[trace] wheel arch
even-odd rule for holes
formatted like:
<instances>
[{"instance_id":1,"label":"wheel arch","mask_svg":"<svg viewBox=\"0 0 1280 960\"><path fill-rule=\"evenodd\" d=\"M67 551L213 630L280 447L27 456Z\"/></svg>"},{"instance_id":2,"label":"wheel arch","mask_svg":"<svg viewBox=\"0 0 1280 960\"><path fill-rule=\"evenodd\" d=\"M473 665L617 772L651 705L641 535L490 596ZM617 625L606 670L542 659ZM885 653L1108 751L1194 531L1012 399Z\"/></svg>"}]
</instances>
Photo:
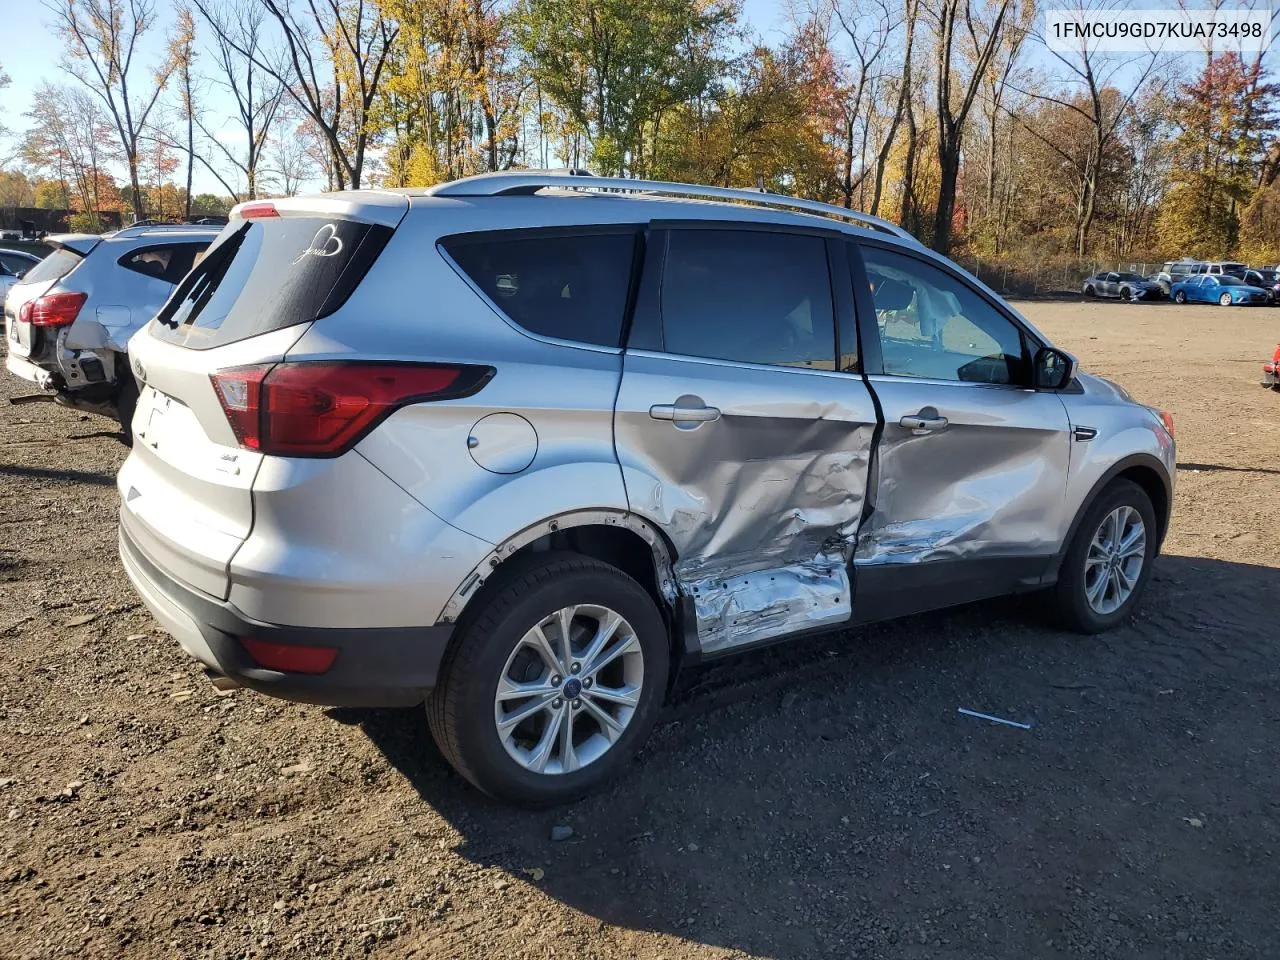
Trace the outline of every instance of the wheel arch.
<instances>
[{"instance_id":1,"label":"wheel arch","mask_svg":"<svg viewBox=\"0 0 1280 960\"><path fill-rule=\"evenodd\" d=\"M659 610L670 625L677 606L676 582L673 568L674 550L660 530L636 514L614 508L576 511L549 517L527 527L500 543L475 566L454 592L438 617L437 623L457 623L482 597L498 587L542 553L550 551L569 551L600 560L627 573L649 592Z\"/></svg>"},{"instance_id":2,"label":"wheel arch","mask_svg":"<svg viewBox=\"0 0 1280 960\"><path fill-rule=\"evenodd\" d=\"M1163 465L1155 456L1148 454L1135 454L1121 459L1111 466L1096 482L1083 499L1070 525L1057 555L1053 570L1055 578L1085 515L1103 491L1118 479L1128 480L1141 487L1151 500L1157 523L1157 555L1167 533L1171 515L1173 491L1172 482Z\"/></svg>"}]
</instances>

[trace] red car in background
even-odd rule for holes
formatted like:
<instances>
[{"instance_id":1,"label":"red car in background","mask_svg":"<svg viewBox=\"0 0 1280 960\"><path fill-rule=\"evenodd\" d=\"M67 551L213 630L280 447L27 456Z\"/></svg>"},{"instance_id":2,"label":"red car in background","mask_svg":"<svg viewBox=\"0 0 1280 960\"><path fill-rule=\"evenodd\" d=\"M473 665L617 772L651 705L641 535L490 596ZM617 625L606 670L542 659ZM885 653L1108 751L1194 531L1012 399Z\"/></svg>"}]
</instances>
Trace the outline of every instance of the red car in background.
<instances>
[{"instance_id":1,"label":"red car in background","mask_svg":"<svg viewBox=\"0 0 1280 960\"><path fill-rule=\"evenodd\" d=\"M1263 364L1263 378L1260 383L1264 386L1275 389L1280 390L1280 344L1278 344L1275 352L1271 360Z\"/></svg>"}]
</instances>

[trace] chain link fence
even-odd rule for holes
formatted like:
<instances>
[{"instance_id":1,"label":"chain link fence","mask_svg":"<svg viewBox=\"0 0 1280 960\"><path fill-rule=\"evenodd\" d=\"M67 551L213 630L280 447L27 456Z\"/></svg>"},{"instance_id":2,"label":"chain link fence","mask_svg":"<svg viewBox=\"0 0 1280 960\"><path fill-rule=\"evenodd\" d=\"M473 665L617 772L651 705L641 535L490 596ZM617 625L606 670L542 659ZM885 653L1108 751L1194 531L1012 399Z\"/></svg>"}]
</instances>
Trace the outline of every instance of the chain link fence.
<instances>
[{"instance_id":1,"label":"chain link fence","mask_svg":"<svg viewBox=\"0 0 1280 960\"><path fill-rule=\"evenodd\" d=\"M1002 258L983 258L970 255L960 255L955 261L993 289L1005 295L1033 297L1044 296L1080 296L1085 278L1100 272L1132 272L1144 277L1153 277L1166 261L1110 260L1072 257L1047 259L1032 263Z\"/></svg>"}]
</instances>

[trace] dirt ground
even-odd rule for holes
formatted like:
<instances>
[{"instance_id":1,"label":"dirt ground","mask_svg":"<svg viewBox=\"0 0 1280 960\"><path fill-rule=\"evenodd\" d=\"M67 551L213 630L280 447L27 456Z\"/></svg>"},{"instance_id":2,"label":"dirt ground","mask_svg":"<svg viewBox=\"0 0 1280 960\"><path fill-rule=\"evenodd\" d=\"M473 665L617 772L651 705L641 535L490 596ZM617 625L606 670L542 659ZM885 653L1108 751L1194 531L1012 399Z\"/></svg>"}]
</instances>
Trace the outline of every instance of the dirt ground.
<instances>
[{"instance_id":1,"label":"dirt ground","mask_svg":"<svg viewBox=\"0 0 1280 960\"><path fill-rule=\"evenodd\" d=\"M1280 666L1280 396L1257 386L1260 365L1280 339L1280 311L1057 302L1021 305L1036 324L1086 364L1177 417L1180 467L1173 527L1141 611L1129 626L1089 640L1044 627L1032 601L1002 601L801 642L687 675L644 753L610 789L563 810L529 814L490 803L452 774L430 744L421 712L331 710L287 704L244 691L220 697L137 603L115 558L115 472L125 455L107 423L50 406L0 406L0 949L4 957L544 957L1189 958L1231 960L1280 956ZM958 715L959 706L1033 723L1028 731ZM549 839L554 825L572 827L568 841ZM6 375L0 396L25 392Z\"/></svg>"}]
</instances>

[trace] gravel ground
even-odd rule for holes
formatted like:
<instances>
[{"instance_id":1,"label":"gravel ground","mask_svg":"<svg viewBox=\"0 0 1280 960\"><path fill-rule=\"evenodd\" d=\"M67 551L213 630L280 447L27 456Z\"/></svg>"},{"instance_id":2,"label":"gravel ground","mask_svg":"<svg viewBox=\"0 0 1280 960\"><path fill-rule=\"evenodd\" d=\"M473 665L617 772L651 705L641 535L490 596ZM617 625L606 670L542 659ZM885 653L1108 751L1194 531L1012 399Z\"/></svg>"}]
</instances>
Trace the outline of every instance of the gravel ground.
<instances>
[{"instance_id":1,"label":"gravel ground","mask_svg":"<svg viewBox=\"0 0 1280 960\"><path fill-rule=\"evenodd\" d=\"M116 562L114 473L125 453L105 422L49 406L0 406L0 955L12 957L519 957L1218 958L1280 956L1280 704L1274 633L1280 601L1280 396L1257 387L1260 364L1280 338L1280 311L1037 302L1024 309L1058 343L1177 417L1181 458L1174 525L1142 608L1130 625L1088 640L1043 626L1034 600L997 602L804 641L687 675L644 753L610 789L562 810L530 814L492 804L454 777L429 742L421 712L331 710L287 704L244 691L219 696L138 604ZM957 715L961 706L1033 723L1029 732ZM24 391L4 376L0 396Z\"/></svg>"}]
</instances>

